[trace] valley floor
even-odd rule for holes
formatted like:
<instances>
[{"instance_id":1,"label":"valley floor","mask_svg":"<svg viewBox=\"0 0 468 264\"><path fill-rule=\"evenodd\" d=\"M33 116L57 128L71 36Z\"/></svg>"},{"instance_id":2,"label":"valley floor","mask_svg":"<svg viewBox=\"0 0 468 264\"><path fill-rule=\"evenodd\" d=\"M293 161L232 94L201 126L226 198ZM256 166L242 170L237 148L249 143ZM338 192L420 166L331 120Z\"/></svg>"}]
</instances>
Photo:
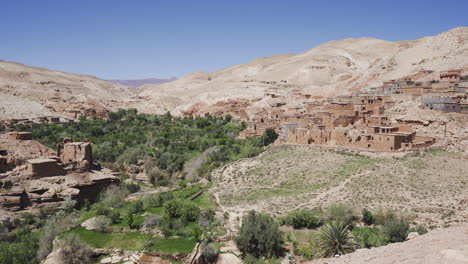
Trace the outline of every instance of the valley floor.
<instances>
[{"instance_id":1,"label":"valley floor","mask_svg":"<svg viewBox=\"0 0 468 264\"><path fill-rule=\"evenodd\" d=\"M308 146L280 146L270 148L264 153L252 159L244 159L230 164L213 173L213 179L217 184L212 191L223 209L230 214L231 225L235 230L237 216L250 209L255 209L275 215L283 215L288 212L297 209L326 207L331 204L346 203L357 209L368 208L374 211L380 209L394 209L405 214L415 222L422 223L429 227L439 227L463 223L468 220L468 163L466 157L459 153L434 150L394 155L386 155L372 156Z\"/></svg>"}]
</instances>

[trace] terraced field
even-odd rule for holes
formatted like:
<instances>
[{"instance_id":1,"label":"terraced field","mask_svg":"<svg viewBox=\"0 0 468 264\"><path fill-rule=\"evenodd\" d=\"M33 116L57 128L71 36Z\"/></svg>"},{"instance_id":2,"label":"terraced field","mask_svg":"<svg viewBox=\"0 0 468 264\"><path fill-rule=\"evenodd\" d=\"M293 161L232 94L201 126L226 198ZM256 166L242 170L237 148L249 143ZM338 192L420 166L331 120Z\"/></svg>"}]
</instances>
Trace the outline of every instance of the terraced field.
<instances>
[{"instance_id":1,"label":"terraced field","mask_svg":"<svg viewBox=\"0 0 468 264\"><path fill-rule=\"evenodd\" d=\"M348 203L357 209L368 208L375 210L389 208L407 214L417 222L425 223L430 226L440 226L468 221L468 160L462 154L436 150L411 153L385 154L360 154L308 146L280 146L271 148L264 153L254 158L241 160L226 166L213 174L213 178L217 185L211 190L223 209L236 218L246 210L255 209L268 212L275 215L280 215L295 209L324 207L336 203Z\"/></svg>"}]
</instances>

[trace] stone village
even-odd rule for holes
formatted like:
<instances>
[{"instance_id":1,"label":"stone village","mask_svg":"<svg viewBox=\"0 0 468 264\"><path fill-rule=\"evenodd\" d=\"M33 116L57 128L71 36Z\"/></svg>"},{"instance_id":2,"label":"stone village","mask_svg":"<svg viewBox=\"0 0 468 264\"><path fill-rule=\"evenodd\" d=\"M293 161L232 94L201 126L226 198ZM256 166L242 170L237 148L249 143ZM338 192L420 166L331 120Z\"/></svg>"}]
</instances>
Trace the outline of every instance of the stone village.
<instances>
[{"instance_id":1,"label":"stone village","mask_svg":"<svg viewBox=\"0 0 468 264\"><path fill-rule=\"evenodd\" d=\"M434 72L425 70L413 75L401 79L384 82L382 86L368 89L368 91L356 93L348 96L339 96L322 99L315 98L296 89L286 95L281 93L278 88L269 89L264 93L268 99L268 107L258 107L252 106L258 99L251 100L243 99L220 102L212 106L198 109L194 107L185 113L186 115L211 116L221 116L229 114L248 122L248 128L240 133L241 138L262 135L266 129L273 128L280 134L276 144L319 144L360 150L383 151L395 151L414 150L431 146L435 143L435 138L418 136L415 128L405 122L394 120L386 111L394 106L396 102L415 101L419 102L420 108L438 111L443 113L456 112L464 114L468 112L467 96L468 90L468 68L440 72L438 80L431 79L423 82L413 80L423 76L433 76Z\"/></svg>"}]
</instances>

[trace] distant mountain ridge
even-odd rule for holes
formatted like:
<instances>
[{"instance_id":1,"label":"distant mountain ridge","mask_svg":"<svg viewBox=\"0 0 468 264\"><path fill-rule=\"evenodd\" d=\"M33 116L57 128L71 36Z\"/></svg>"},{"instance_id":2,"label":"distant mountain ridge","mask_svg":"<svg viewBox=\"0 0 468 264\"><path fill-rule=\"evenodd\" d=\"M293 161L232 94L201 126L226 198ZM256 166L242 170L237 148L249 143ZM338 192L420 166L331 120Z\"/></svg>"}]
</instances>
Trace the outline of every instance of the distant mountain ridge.
<instances>
[{"instance_id":1,"label":"distant mountain ridge","mask_svg":"<svg viewBox=\"0 0 468 264\"><path fill-rule=\"evenodd\" d=\"M161 84L177 80L177 78L175 77L172 77L168 78L149 78L143 79L123 80L109 80L109 81L120 84L130 87L138 87L147 84Z\"/></svg>"}]
</instances>

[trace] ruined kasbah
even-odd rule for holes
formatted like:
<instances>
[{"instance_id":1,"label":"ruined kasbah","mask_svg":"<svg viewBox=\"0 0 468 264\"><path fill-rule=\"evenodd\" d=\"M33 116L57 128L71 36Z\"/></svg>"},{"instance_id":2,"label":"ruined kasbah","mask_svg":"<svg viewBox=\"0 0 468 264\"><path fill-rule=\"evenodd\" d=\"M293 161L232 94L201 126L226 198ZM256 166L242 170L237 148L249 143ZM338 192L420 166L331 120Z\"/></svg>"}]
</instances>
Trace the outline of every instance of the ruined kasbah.
<instances>
[{"instance_id":1,"label":"ruined kasbah","mask_svg":"<svg viewBox=\"0 0 468 264\"><path fill-rule=\"evenodd\" d=\"M401 79L386 81L380 86L365 89L351 95L322 98L303 93L300 89L294 88L282 93L281 88L270 88L265 90L265 98L247 99L232 99L207 106L196 105L187 111L185 115L208 116L218 116L231 115L247 122L249 127L240 133L240 138L261 136L267 128L274 128L280 136L274 144L315 144L350 149L370 151L383 151L387 152L415 150L430 147L436 143L436 138L428 136L419 136L412 124L396 119L388 110L395 106L396 102L408 102L417 103L419 108L446 113L468 114L467 98L468 90L468 68L460 69L441 72L436 72L429 70L423 70L415 74ZM412 120L414 124L419 120Z\"/></svg>"}]
</instances>

